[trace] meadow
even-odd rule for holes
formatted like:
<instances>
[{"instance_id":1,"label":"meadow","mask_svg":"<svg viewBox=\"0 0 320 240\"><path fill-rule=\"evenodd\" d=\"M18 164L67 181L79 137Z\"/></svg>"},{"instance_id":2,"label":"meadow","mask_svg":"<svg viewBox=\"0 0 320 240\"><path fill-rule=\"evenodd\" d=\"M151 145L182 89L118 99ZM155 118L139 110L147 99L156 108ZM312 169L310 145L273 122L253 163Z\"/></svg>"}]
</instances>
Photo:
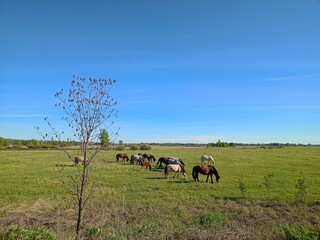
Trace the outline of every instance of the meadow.
<instances>
[{"instance_id":1,"label":"meadow","mask_svg":"<svg viewBox=\"0 0 320 240\"><path fill-rule=\"evenodd\" d=\"M115 162L115 156L118 152L113 150L103 151L98 155L93 165L92 179L95 183L93 197L88 203L85 214L83 239L291 239L301 236L305 239L318 239L320 232L320 147L293 147L271 148L245 147L219 148L191 147L169 147L153 146L151 152L158 158L164 156L174 156L182 158L186 164L187 180L182 177L165 179L163 171L154 162L152 171L142 169L137 165L132 165L127 162ZM73 239L75 220L75 212L71 195L69 191L68 176L77 170L63 153L55 150L27 150L23 151L7 150L0 153L0 232L4 233L11 225L17 224L27 226L45 226L53 231L57 239ZM215 165L221 178L219 183L205 183L206 176L200 175L200 183L195 183L191 176L192 166L200 164L200 157L204 154L214 155ZM129 156L139 151L125 150Z\"/></svg>"}]
</instances>

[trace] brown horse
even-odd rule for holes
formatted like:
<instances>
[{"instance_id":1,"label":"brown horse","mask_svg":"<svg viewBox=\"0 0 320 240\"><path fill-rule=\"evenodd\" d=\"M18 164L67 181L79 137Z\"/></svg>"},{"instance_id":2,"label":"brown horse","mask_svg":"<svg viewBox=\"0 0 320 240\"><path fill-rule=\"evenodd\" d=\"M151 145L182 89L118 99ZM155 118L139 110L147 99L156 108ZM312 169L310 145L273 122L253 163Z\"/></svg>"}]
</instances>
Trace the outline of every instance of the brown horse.
<instances>
[{"instance_id":1,"label":"brown horse","mask_svg":"<svg viewBox=\"0 0 320 240\"><path fill-rule=\"evenodd\" d=\"M211 178L211 183L213 183L212 176L214 174L216 178L216 181L219 182L220 177L218 173L218 172L215 167L211 165L206 166L202 166L198 165L193 167L192 175L194 179L194 181L198 181L199 183L199 179L198 177L199 173L207 176L206 182L208 182L209 175Z\"/></svg>"},{"instance_id":2,"label":"brown horse","mask_svg":"<svg viewBox=\"0 0 320 240\"><path fill-rule=\"evenodd\" d=\"M162 168L162 163L166 164L166 161L170 158L166 157L162 157L158 159L157 165L159 165L159 168Z\"/></svg>"},{"instance_id":3,"label":"brown horse","mask_svg":"<svg viewBox=\"0 0 320 240\"><path fill-rule=\"evenodd\" d=\"M129 161L129 159L126 153L118 153L116 156L116 161L120 161L119 160L121 157L123 162L125 160L128 161Z\"/></svg>"},{"instance_id":4,"label":"brown horse","mask_svg":"<svg viewBox=\"0 0 320 240\"><path fill-rule=\"evenodd\" d=\"M152 167L150 163L151 162L144 161L140 163L141 167L141 169L145 166L147 170L148 167L151 172Z\"/></svg>"}]
</instances>

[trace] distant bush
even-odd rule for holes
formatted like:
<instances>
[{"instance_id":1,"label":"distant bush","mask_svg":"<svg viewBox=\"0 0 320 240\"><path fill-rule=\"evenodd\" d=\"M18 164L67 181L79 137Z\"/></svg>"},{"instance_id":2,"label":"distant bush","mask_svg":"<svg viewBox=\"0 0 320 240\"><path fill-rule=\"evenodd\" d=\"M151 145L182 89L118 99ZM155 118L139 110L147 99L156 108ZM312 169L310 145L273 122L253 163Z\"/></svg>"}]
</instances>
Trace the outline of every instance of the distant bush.
<instances>
[{"instance_id":1,"label":"distant bush","mask_svg":"<svg viewBox=\"0 0 320 240\"><path fill-rule=\"evenodd\" d=\"M43 227L35 227L27 226L13 225L0 239L11 240L15 240L19 239L28 240L53 240L55 239L55 235L53 231L47 228Z\"/></svg>"},{"instance_id":2,"label":"distant bush","mask_svg":"<svg viewBox=\"0 0 320 240\"><path fill-rule=\"evenodd\" d=\"M151 150L151 146L147 144L143 144L140 146L140 150Z\"/></svg>"},{"instance_id":3,"label":"distant bush","mask_svg":"<svg viewBox=\"0 0 320 240\"><path fill-rule=\"evenodd\" d=\"M118 147L117 145L115 149L118 151L122 151L126 149L125 148L123 145L118 145Z\"/></svg>"},{"instance_id":4,"label":"distant bush","mask_svg":"<svg viewBox=\"0 0 320 240\"><path fill-rule=\"evenodd\" d=\"M130 148L130 150L139 150L139 146L137 145L132 145Z\"/></svg>"}]
</instances>

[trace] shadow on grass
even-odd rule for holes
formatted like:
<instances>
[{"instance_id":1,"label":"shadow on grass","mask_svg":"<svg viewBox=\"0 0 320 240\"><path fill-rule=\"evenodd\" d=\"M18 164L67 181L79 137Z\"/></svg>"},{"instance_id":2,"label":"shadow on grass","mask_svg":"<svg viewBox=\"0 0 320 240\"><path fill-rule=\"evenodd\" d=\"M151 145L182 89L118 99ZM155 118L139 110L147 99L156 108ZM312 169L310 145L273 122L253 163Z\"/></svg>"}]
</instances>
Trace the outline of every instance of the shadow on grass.
<instances>
[{"instance_id":1,"label":"shadow on grass","mask_svg":"<svg viewBox=\"0 0 320 240\"><path fill-rule=\"evenodd\" d=\"M76 165L72 164L56 164L56 167L73 167Z\"/></svg>"},{"instance_id":2,"label":"shadow on grass","mask_svg":"<svg viewBox=\"0 0 320 240\"><path fill-rule=\"evenodd\" d=\"M157 177L148 177L142 179L150 180L154 180L165 179L164 176L161 176Z\"/></svg>"},{"instance_id":3,"label":"shadow on grass","mask_svg":"<svg viewBox=\"0 0 320 240\"><path fill-rule=\"evenodd\" d=\"M224 200L237 201L235 202L246 200L246 198L240 197L223 197Z\"/></svg>"}]
</instances>

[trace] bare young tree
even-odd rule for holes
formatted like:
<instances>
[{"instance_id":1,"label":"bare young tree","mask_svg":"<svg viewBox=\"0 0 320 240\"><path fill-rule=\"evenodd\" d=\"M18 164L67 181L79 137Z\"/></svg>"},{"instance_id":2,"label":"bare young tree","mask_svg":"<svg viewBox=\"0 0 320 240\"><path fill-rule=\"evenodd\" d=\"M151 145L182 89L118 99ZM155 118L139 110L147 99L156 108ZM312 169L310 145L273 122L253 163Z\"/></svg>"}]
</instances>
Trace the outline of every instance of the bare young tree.
<instances>
[{"instance_id":1,"label":"bare young tree","mask_svg":"<svg viewBox=\"0 0 320 240\"><path fill-rule=\"evenodd\" d=\"M50 122L48 118L44 118L50 128L50 133L44 134L37 128L38 132L46 139L54 139L58 140L60 149L67 154L70 161L75 161L75 156L72 155L72 151L68 150L66 144L72 140L80 144L81 164L75 164L77 171L76 176L69 176L73 186L72 193L76 198L77 212L76 239L80 239L80 233L82 225L83 211L87 201L91 197L94 183L90 181L90 166L98 153L104 146L99 143L102 131L106 131L113 125L115 120L118 116L118 112L116 109L117 102L110 96L110 92L115 83L115 80L105 79L85 78L81 78L73 76L70 89L66 95L64 89L62 89L54 95L59 101L54 105L61 108L64 114L61 120L65 120L73 133L73 137L65 140L62 139L64 132L59 132ZM118 130L109 136L110 142L114 142L118 134Z\"/></svg>"}]
</instances>

